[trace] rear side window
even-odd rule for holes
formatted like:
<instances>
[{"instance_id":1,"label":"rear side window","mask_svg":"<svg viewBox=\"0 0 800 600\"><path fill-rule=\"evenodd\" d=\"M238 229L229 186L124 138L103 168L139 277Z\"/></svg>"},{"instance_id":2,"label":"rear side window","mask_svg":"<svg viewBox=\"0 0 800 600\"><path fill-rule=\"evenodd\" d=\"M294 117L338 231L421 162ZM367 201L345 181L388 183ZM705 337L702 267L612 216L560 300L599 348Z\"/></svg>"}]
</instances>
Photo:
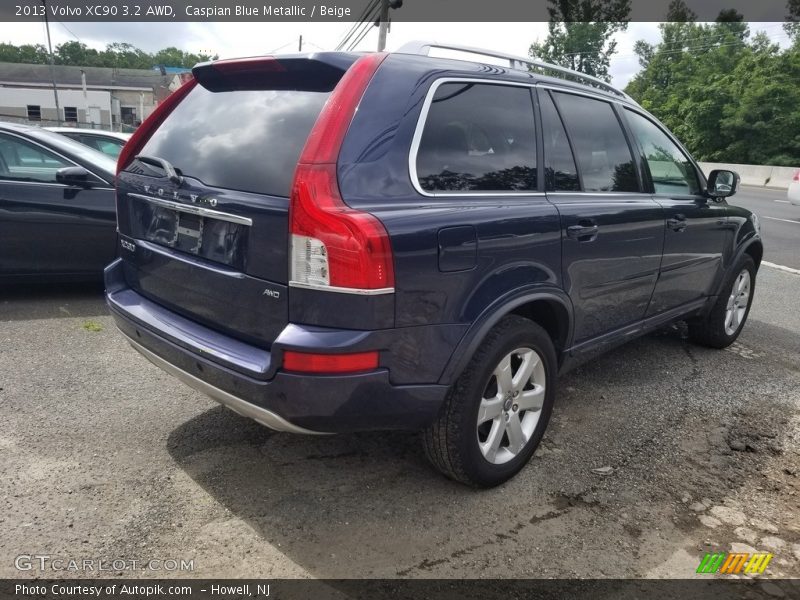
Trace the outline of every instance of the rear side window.
<instances>
[{"instance_id":1,"label":"rear side window","mask_svg":"<svg viewBox=\"0 0 800 600\"><path fill-rule=\"evenodd\" d=\"M572 142L583 182L584 191L607 192L640 192L632 155L619 122L611 106L608 102L571 94L555 93L555 98Z\"/></svg>"},{"instance_id":2,"label":"rear side window","mask_svg":"<svg viewBox=\"0 0 800 600\"><path fill-rule=\"evenodd\" d=\"M656 194L693 195L699 193L700 188L694 167L687 157L680 149L661 129L648 119L632 111L626 109L626 113L634 135L642 148L649 168Z\"/></svg>"},{"instance_id":3,"label":"rear side window","mask_svg":"<svg viewBox=\"0 0 800 600\"><path fill-rule=\"evenodd\" d=\"M456 82L441 84L434 95L426 120L416 158L417 178L422 189L430 192L447 191L517 191L536 190L536 140L533 108L530 90L526 87Z\"/></svg>"},{"instance_id":4,"label":"rear side window","mask_svg":"<svg viewBox=\"0 0 800 600\"><path fill-rule=\"evenodd\" d=\"M144 146L140 153L165 159L184 175L196 178L208 186L288 197L297 162L309 134L330 92L286 90L240 90L212 92L198 85L174 110Z\"/></svg>"},{"instance_id":5,"label":"rear side window","mask_svg":"<svg viewBox=\"0 0 800 600\"><path fill-rule=\"evenodd\" d=\"M539 97L542 116L542 126L544 137L545 171L545 183L547 191L580 191L580 185L574 158L565 129L551 97L547 91L541 91Z\"/></svg>"}]
</instances>

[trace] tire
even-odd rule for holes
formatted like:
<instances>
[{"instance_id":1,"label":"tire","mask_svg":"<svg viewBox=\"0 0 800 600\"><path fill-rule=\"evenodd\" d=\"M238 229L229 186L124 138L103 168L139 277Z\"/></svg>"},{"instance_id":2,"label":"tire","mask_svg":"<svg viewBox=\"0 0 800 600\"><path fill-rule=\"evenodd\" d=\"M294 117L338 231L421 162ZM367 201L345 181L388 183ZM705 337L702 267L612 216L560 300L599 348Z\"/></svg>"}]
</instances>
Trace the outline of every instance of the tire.
<instances>
[{"instance_id":1,"label":"tire","mask_svg":"<svg viewBox=\"0 0 800 600\"><path fill-rule=\"evenodd\" d=\"M745 323L751 307L755 289L756 275L756 268L753 260L750 256L745 254L739 259L731 270L731 274L722 289L724 290L720 295L709 313L704 317L693 319L688 322L690 340L697 344L713 348L722 349L732 344L738 337ZM746 286L746 291L742 286Z\"/></svg>"},{"instance_id":2,"label":"tire","mask_svg":"<svg viewBox=\"0 0 800 600\"><path fill-rule=\"evenodd\" d=\"M425 454L435 468L448 477L463 483L478 487L492 487L507 481L522 469L536 450L548 423L554 402L556 373L556 355L552 341L544 328L527 319L513 314L503 318L489 333L459 378L450 389L436 421L423 432Z\"/></svg>"}]
</instances>

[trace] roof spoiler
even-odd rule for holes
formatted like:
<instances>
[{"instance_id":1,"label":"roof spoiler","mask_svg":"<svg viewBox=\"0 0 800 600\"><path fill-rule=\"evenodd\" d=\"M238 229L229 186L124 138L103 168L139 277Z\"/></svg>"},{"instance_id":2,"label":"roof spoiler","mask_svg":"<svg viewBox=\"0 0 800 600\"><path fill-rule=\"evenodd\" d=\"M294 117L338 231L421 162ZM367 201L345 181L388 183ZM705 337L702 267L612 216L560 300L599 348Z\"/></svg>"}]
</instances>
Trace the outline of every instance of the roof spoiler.
<instances>
[{"instance_id":1,"label":"roof spoiler","mask_svg":"<svg viewBox=\"0 0 800 600\"><path fill-rule=\"evenodd\" d=\"M192 70L192 74L199 84L210 91L217 92L240 90L258 90L267 89L330 92L353 63L361 56L355 53L322 52L313 54L299 54L275 56L263 56L213 61L198 64Z\"/></svg>"}]
</instances>

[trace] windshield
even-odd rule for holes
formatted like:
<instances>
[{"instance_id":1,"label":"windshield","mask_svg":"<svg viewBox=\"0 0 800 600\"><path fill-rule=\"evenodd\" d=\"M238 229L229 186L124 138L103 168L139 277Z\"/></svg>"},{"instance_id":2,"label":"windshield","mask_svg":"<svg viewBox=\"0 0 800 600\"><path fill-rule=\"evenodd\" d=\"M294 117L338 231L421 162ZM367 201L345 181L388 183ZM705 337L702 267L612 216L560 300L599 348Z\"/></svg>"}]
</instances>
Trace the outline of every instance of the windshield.
<instances>
[{"instance_id":1,"label":"windshield","mask_svg":"<svg viewBox=\"0 0 800 600\"><path fill-rule=\"evenodd\" d=\"M31 136L45 142L56 150L60 150L89 164L103 170L112 176L116 171L116 161L107 155L99 151L59 134L43 130L31 131Z\"/></svg>"}]
</instances>

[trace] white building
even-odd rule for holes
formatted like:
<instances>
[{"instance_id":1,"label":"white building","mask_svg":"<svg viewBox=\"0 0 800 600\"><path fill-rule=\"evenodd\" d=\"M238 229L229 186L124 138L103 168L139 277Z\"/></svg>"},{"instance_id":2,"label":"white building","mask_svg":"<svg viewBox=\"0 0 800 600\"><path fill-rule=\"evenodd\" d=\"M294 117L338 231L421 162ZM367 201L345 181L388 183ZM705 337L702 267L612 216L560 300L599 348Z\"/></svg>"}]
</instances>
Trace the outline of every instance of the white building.
<instances>
[{"instance_id":1,"label":"white building","mask_svg":"<svg viewBox=\"0 0 800 600\"><path fill-rule=\"evenodd\" d=\"M163 75L158 71L57 65L53 66L57 88L59 109L57 113L51 75L50 66L18 63L0 63L0 120L23 122L38 122L49 125L58 123L117 130L134 127L150 114L160 100L167 96L175 85L176 75Z\"/></svg>"}]
</instances>

